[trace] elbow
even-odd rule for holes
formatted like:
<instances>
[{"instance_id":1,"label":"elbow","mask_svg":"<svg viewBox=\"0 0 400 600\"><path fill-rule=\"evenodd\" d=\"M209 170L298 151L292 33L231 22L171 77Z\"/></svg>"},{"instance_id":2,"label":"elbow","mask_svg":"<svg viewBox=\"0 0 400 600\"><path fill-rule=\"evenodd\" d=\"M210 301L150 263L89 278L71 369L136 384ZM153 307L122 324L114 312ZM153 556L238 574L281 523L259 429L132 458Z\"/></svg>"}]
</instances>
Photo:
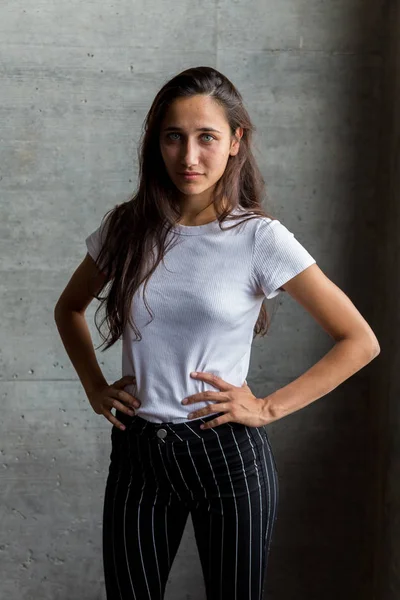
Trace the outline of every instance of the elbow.
<instances>
[{"instance_id":1,"label":"elbow","mask_svg":"<svg viewBox=\"0 0 400 600\"><path fill-rule=\"evenodd\" d=\"M54 318L56 321L58 316L59 317L65 308L61 302L59 301L58 301L55 306L53 312Z\"/></svg>"},{"instance_id":2,"label":"elbow","mask_svg":"<svg viewBox=\"0 0 400 600\"><path fill-rule=\"evenodd\" d=\"M56 304L53 311L53 315L54 321L57 321L57 317L59 313L59 306L60 305Z\"/></svg>"},{"instance_id":3,"label":"elbow","mask_svg":"<svg viewBox=\"0 0 400 600\"><path fill-rule=\"evenodd\" d=\"M366 364L367 364L377 357L380 353L381 349L378 341L374 335L372 342L370 337L366 340L364 339L361 344L366 356Z\"/></svg>"},{"instance_id":4,"label":"elbow","mask_svg":"<svg viewBox=\"0 0 400 600\"><path fill-rule=\"evenodd\" d=\"M381 350L379 343L376 337L373 333L369 332L366 336L364 334L362 337L358 336L359 337L351 336L343 337L335 341L343 341L345 340L352 343L353 349L365 365L372 361L374 359L380 354Z\"/></svg>"},{"instance_id":5,"label":"elbow","mask_svg":"<svg viewBox=\"0 0 400 600\"><path fill-rule=\"evenodd\" d=\"M378 342L376 342L375 346L373 348L372 352L372 356L371 360L373 360L375 358L379 355L381 351L380 346Z\"/></svg>"},{"instance_id":6,"label":"elbow","mask_svg":"<svg viewBox=\"0 0 400 600\"><path fill-rule=\"evenodd\" d=\"M64 317L66 312L66 307L59 302L55 305L53 313L54 320L56 323Z\"/></svg>"},{"instance_id":7,"label":"elbow","mask_svg":"<svg viewBox=\"0 0 400 600\"><path fill-rule=\"evenodd\" d=\"M368 333L368 342L366 342L366 347L368 344L369 353L370 351L371 361L379 355L381 350L380 345L376 336L372 330L371 329Z\"/></svg>"}]
</instances>

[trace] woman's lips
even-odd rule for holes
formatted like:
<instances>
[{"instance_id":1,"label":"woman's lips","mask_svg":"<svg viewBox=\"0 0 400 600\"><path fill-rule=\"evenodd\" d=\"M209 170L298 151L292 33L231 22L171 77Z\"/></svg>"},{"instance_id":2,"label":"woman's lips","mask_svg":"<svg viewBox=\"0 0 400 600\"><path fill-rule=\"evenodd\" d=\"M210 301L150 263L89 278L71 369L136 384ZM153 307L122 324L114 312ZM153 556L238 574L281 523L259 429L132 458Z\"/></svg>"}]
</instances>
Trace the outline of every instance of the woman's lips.
<instances>
[{"instance_id":1,"label":"woman's lips","mask_svg":"<svg viewBox=\"0 0 400 600\"><path fill-rule=\"evenodd\" d=\"M180 173L179 175L185 179L188 180L195 180L197 178L201 176L201 174L190 174Z\"/></svg>"}]
</instances>

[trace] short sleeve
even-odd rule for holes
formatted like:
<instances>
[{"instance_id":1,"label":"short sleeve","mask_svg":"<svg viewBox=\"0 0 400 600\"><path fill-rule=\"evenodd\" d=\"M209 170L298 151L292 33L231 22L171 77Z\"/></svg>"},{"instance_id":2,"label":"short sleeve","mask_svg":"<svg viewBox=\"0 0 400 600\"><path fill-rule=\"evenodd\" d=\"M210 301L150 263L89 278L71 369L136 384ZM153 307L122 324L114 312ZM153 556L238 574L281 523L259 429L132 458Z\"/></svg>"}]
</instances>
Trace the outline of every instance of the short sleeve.
<instances>
[{"instance_id":1,"label":"short sleeve","mask_svg":"<svg viewBox=\"0 0 400 600\"><path fill-rule=\"evenodd\" d=\"M277 219L262 218L255 234L252 262L252 274L256 283L268 299L275 297L280 293L280 287L295 276L317 261L286 227Z\"/></svg>"},{"instance_id":2,"label":"short sleeve","mask_svg":"<svg viewBox=\"0 0 400 600\"><path fill-rule=\"evenodd\" d=\"M105 226L103 222L102 224L87 237L86 236L85 242L88 252L95 262L98 257L103 243L105 239ZM102 267L105 266L103 262Z\"/></svg>"}]
</instances>

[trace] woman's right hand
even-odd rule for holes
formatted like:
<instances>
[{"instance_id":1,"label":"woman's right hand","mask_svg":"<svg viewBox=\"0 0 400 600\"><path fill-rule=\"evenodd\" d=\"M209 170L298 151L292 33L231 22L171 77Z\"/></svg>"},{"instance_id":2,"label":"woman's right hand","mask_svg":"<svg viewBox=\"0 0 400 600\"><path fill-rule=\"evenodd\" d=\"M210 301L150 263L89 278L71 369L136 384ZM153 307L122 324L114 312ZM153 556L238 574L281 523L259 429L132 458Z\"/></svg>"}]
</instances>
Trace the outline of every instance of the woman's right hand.
<instances>
[{"instance_id":1,"label":"woman's right hand","mask_svg":"<svg viewBox=\"0 0 400 600\"><path fill-rule=\"evenodd\" d=\"M136 382L136 377L132 376L125 376L110 385L106 385L95 390L88 394L88 398L91 405L96 414L103 414L108 421L123 430L125 429L125 425L122 423L112 414L111 409L114 408L130 416L134 416L135 412L130 407L138 408L141 404L139 400L124 390L126 386Z\"/></svg>"}]
</instances>

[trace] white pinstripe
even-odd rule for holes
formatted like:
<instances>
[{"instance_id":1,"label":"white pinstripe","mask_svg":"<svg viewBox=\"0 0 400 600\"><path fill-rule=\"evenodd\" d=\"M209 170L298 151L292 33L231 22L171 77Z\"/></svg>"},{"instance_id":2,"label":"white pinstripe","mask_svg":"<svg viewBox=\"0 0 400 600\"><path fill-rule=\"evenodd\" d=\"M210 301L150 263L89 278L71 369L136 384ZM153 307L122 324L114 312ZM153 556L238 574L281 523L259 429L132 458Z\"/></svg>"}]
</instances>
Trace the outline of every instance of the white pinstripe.
<instances>
[{"instance_id":1,"label":"white pinstripe","mask_svg":"<svg viewBox=\"0 0 400 600\"><path fill-rule=\"evenodd\" d=\"M249 507L250 527L250 545L249 543L250 550L250 554L249 577L249 597L251 597L251 552L252 530L252 515L249 489L247 481L247 476L245 470L241 451L240 451L235 434L232 428L232 435L235 441L236 446L238 450L238 454L242 463L242 468L245 481L247 490L247 495ZM236 554L236 570L237 568L237 563L238 557ZM236 598L236 592L235 595Z\"/></svg>"},{"instance_id":2,"label":"white pinstripe","mask_svg":"<svg viewBox=\"0 0 400 600\"><path fill-rule=\"evenodd\" d=\"M162 588L160 572L156 545L155 541L154 530L154 510L157 499L159 488L159 482L153 464L151 457L151 448L149 438L147 438L150 464L152 469L157 486L155 497L152 507L152 533L154 553L156 562L160 593L160 599L162 596ZM167 541L167 550L168 548L168 539ZM169 559L169 552L168 554L168 561Z\"/></svg>"},{"instance_id":3,"label":"white pinstripe","mask_svg":"<svg viewBox=\"0 0 400 600\"><path fill-rule=\"evenodd\" d=\"M270 540L270 532L272 531L273 523L270 518L271 512L271 495L270 482L268 469L266 466L266 472L268 487L268 511L267 524L265 538L264 543L267 544L267 540ZM258 428L256 431L260 438L262 443L262 447L264 459L264 463L266 464L266 459L264 449L264 445L266 444L266 440L263 437ZM274 516L275 518L276 500L276 491L274 488ZM265 550L265 559L266 561L269 548L269 543ZM274 480L274 487L276 488L277 483L273 474ZM273 467L271 471L274 471Z\"/></svg>"},{"instance_id":4,"label":"white pinstripe","mask_svg":"<svg viewBox=\"0 0 400 600\"><path fill-rule=\"evenodd\" d=\"M177 491L173 485L173 484L169 476L169 474L166 468L162 455L160 446L158 443L158 447L161 460L163 464L165 473L169 481L171 486L175 493L178 497L181 502L183 502L182 499Z\"/></svg>"},{"instance_id":5,"label":"white pinstripe","mask_svg":"<svg viewBox=\"0 0 400 600\"><path fill-rule=\"evenodd\" d=\"M208 502L208 510L210 510L210 502L208 498L207 499L207 494L206 490L203 485L200 478L191 453L188 441L187 442L186 441L187 445L188 452L192 461L192 463L196 471L197 476L200 484L203 489L204 493L204 497ZM195 435L200 439L203 439L185 422L185 426ZM195 508L197 509L199 505L200 501L198 501Z\"/></svg>"},{"instance_id":6,"label":"white pinstripe","mask_svg":"<svg viewBox=\"0 0 400 600\"><path fill-rule=\"evenodd\" d=\"M236 535L236 554L235 577L235 600L236 600L237 564L238 535L238 516L237 505L234 488L232 481L230 470L220 441L220 437L213 427L209 429L217 436L219 445L226 465L232 489L235 506L236 518L236 527L235 531ZM220 596L222 599L222 576L223 568L222 570L223 558L223 550L224 528L224 519L222 519L221 549L221 558L220 581Z\"/></svg>"},{"instance_id":7,"label":"white pinstripe","mask_svg":"<svg viewBox=\"0 0 400 600\"><path fill-rule=\"evenodd\" d=\"M170 569L171 565L170 553L169 551L168 536L167 517L167 505L165 508L165 527L166 539L167 547L168 565L168 569ZM172 496L172 495L170 492L170 501Z\"/></svg>"},{"instance_id":8,"label":"white pinstripe","mask_svg":"<svg viewBox=\"0 0 400 600\"><path fill-rule=\"evenodd\" d=\"M274 480L275 485L274 486L274 517L273 522L275 519L277 509L278 499L277 494L278 486L278 482L276 473L273 464L272 452L270 446L269 442L265 439L264 441L267 446L267 448L270 458ZM267 436L267 434L265 431L265 435Z\"/></svg>"},{"instance_id":9,"label":"white pinstripe","mask_svg":"<svg viewBox=\"0 0 400 600\"><path fill-rule=\"evenodd\" d=\"M261 486L259 474L259 467L257 463L257 459L252 440L248 430L246 430L249 441L252 448L254 459L254 463L256 468L258 483L259 492L260 506L260 531L262 531L263 517L262 501L261 492ZM260 535L260 564L259 571L260 575L259 580L259 589L261 592L262 583L261 579L262 573L262 540ZM251 580L251 569L249 576Z\"/></svg>"},{"instance_id":10,"label":"white pinstripe","mask_svg":"<svg viewBox=\"0 0 400 600\"><path fill-rule=\"evenodd\" d=\"M115 576L117 583L120 599L123 600L118 577L116 557L115 554L115 502L117 494L119 482L122 471L123 462L121 461L120 467L116 484L115 489L113 501L113 508L111 520L112 526L112 542L113 556Z\"/></svg>"},{"instance_id":11,"label":"white pinstripe","mask_svg":"<svg viewBox=\"0 0 400 600\"><path fill-rule=\"evenodd\" d=\"M210 459L205 444L204 438L201 438L202 443L205 455L206 455L214 481L216 487L218 491L217 495L220 499L221 515L223 516L224 513L223 508L223 504L219 488L218 483L216 479L214 471L212 467ZM213 515L210 510L210 523L209 546L209 573L208 575L210 581L211 577L211 567L212 563L211 559L212 555L211 551L212 533L212 519ZM211 508L210 501L209 502L209 508Z\"/></svg>"},{"instance_id":12,"label":"white pinstripe","mask_svg":"<svg viewBox=\"0 0 400 600\"><path fill-rule=\"evenodd\" d=\"M174 459L177 466L182 480L185 486L191 495L192 497L193 502L194 500L194 496L192 491L188 485L187 484L183 476L183 474L176 457L174 449L174 444L171 444L171 448Z\"/></svg>"},{"instance_id":13,"label":"white pinstripe","mask_svg":"<svg viewBox=\"0 0 400 600\"><path fill-rule=\"evenodd\" d=\"M172 431L175 436L179 438L180 441L184 441L183 440L178 434L178 433L173 430L170 426L171 425L166 424L167 427Z\"/></svg>"},{"instance_id":14,"label":"white pinstripe","mask_svg":"<svg viewBox=\"0 0 400 600\"><path fill-rule=\"evenodd\" d=\"M123 530L124 544L126 563L132 591L135 600L136 600L136 595L134 591L132 579L130 571L129 561L128 557L126 541L126 507L128 499L133 473L132 474L133 468L133 463L131 457L131 448L129 440L129 436L127 436L128 442L128 454L131 466L130 471L130 479L127 490L124 506Z\"/></svg>"},{"instance_id":15,"label":"white pinstripe","mask_svg":"<svg viewBox=\"0 0 400 600\"><path fill-rule=\"evenodd\" d=\"M182 423L195 435L200 439L201 439L201 436L199 436L186 422ZM202 420L203 423L204 421L203 419L199 419Z\"/></svg>"},{"instance_id":16,"label":"white pinstripe","mask_svg":"<svg viewBox=\"0 0 400 600\"><path fill-rule=\"evenodd\" d=\"M137 528L139 547L140 555L142 566L144 576L149 597L149 600L151 600L151 595L143 559L143 555L142 551L140 533L140 512L144 490L146 483L146 477L144 476L145 472L142 461L140 461L142 465L143 481L141 492L141 496L139 501L137 521ZM139 436L135 436L137 443L137 454L140 460L140 455ZM131 481L129 485L130 488Z\"/></svg>"},{"instance_id":17,"label":"white pinstripe","mask_svg":"<svg viewBox=\"0 0 400 600\"><path fill-rule=\"evenodd\" d=\"M204 499L210 501L207 499L207 495L205 487L203 485L196 466L191 453L189 444L188 440L186 440L187 450L193 465L194 469L195 469L198 481L203 490L204 494ZM197 507L199 503L199 501L196 506L197 509Z\"/></svg>"}]
</instances>

